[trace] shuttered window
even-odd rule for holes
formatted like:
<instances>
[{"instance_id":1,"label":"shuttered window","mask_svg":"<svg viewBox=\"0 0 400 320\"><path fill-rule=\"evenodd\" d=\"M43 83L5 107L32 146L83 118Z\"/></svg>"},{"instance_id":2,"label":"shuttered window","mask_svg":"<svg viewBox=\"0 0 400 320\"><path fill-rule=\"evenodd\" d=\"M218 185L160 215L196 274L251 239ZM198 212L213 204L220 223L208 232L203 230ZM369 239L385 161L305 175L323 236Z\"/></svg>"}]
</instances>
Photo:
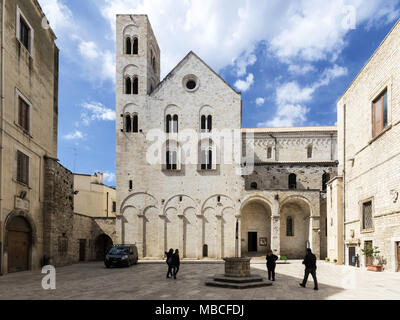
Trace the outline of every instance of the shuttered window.
<instances>
[{"instance_id":1,"label":"shuttered window","mask_svg":"<svg viewBox=\"0 0 400 320\"><path fill-rule=\"evenodd\" d=\"M373 135L374 137L378 135L387 127L388 123L388 108L387 93L387 89L385 89L385 90L378 98L374 100L373 105Z\"/></svg>"},{"instance_id":2,"label":"shuttered window","mask_svg":"<svg viewBox=\"0 0 400 320\"><path fill-rule=\"evenodd\" d=\"M23 153L19 151L17 151L17 181L18 181L27 185L29 184L29 157Z\"/></svg>"},{"instance_id":3,"label":"shuttered window","mask_svg":"<svg viewBox=\"0 0 400 320\"><path fill-rule=\"evenodd\" d=\"M30 29L27 23L20 17L20 29L19 38L20 42L24 45L27 50L30 51L30 43L29 45L30 39Z\"/></svg>"},{"instance_id":4,"label":"shuttered window","mask_svg":"<svg viewBox=\"0 0 400 320\"><path fill-rule=\"evenodd\" d=\"M25 131L29 132L30 130L30 106L20 97L18 97L18 103L19 107L18 116L18 123Z\"/></svg>"}]
</instances>

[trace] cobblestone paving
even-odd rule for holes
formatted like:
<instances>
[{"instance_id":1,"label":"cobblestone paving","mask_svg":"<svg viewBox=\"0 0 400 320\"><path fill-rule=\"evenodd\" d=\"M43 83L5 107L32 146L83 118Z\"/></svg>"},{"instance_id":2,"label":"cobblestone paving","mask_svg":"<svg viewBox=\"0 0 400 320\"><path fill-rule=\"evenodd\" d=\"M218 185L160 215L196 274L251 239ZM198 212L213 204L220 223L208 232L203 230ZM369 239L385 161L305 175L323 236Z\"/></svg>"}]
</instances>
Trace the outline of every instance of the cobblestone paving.
<instances>
[{"instance_id":1,"label":"cobblestone paving","mask_svg":"<svg viewBox=\"0 0 400 320\"><path fill-rule=\"evenodd\" d=\"M320 283L320 291L314 291L311 275L307 288L303 289L298 285L302 278L304 269L300 261L291 261L287 264L278 264L276 281L272 287L240 290L208 287L203 284L205 279L216 274L222 274L224 270L223 264L182 264L177 280L165 278L166 272L166 264L139 264L130 268L121 268L105 269L103 263L98 262L78 264L57 269L56 290L43 290L41 286L43 275L40 271L16 273L0 277L0 300L11 299L71 299L75 300L98 299L105 300L114 299L197 300L258 299L265 300L288 299L298 300L329 299L400 299L400 273L392 273L386 272L378 273L342 266L337 266L323 262L318 262L317 276ZM266 268L264 264L251 264L252 273L266 276Z\"/></svg>"}]
</instances>

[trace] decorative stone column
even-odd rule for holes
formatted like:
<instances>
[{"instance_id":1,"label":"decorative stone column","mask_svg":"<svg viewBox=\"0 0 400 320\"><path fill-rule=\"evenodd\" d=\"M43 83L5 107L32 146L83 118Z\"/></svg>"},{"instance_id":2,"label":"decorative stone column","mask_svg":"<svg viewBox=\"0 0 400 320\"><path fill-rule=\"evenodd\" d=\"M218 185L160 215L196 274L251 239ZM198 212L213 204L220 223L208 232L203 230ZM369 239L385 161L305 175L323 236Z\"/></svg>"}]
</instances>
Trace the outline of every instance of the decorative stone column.
<instances>
[{"instance_id":1,"label":"decorative stone column","mask_svg":"<svg viewBox=\"0 0 400 320\"><path fill-rule=\"evenodd\" d=\"M275 253L273 254L279 255L280 253L280 220L279 205L278 200L276 200L273 207L271 208L272 212L271 217L271 250Z\"/></svg>"},{"instance_id":2,"label":"decorative stone column","mask_svg":"<svg viewBox=\"0 0 400 320\"><path fill-rule=\"evenodd\" d=\"M146 237L144 229L145 229L145 219L146 219L145 215L141 212L139 212L138 216L137 235L137 248L139 256L139 258L144 258L146 254L145 249L145 237Z\"/></svg>"},{"instance_id":3,"label":"decorative stone column","mask_svg":"<svg viewBox=\"0 0 400 320\"><path fill-rule=\"evenodd\" d=\"M199 212L196 216L197 222L196 220L197 226L197 259L199 259L199 260L203 258L203 236L204 220L204 216L200 213Z\"/></svg>"},{"instance_id":4,"label":"decorative stone column","mask_svg":"<svg viewBox=\"0 0 400 320\"><path fill-rule=\"evenodd\" d=\"M311 216L310 219L310 245L313 252L316 256L318 260L320 257L320 216Z\"/></svg>"}]
</instances>

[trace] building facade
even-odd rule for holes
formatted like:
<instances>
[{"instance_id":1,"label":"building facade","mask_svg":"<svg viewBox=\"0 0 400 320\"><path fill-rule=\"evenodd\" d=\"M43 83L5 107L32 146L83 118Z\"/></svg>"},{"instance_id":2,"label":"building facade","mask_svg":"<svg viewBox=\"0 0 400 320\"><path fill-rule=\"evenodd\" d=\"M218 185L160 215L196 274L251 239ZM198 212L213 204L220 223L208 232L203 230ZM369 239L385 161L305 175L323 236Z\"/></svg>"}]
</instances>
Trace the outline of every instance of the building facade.
<instances>
[{"instance_id":1,"label":"building facade","mask_svg":"<svg viewBox=\"0 0 400 320\"><path fill-rule=\"evenodd\" d=\"M188 259L219 258L237 255L263 255L268 249L291 258L303 257L306 247L311 247L319 257L326 257L326 182L337 173L336 127L283 128L277 129L241 129L242 95L233 89L192 51L160 82L160 51L147 15L117 15L117 46L116 95L117 227L118 243L136 243L141 258L150 259L162 258L168 248L179 248L183 257ZM239 235L236 241L236 227Z\"/></svg>"},{"instance_id":2,"label":"building facade","mask_svg":"<svg viewBox=\"0 0 400 320\"><path fill-rule=\"evenodd\" d=\"M43 226L45 157L57 158L58 90L58 50L54 42L56 38L51 28L43 28L42 23L45 17L37 1L15 0L4 0L1 7L1 96L0 165L0 247L1 270L3 273L38 268L41 263L43 255Z\"/></svg>"},{"instance_id":3,"label":"building facade","mask_svg":"<svg viewBox=\"0 0 400 320\"><path fill-rule=\"evenodd\" d=\"M76 213L94 217L103 217L108 218L115 217L116 205L116 192L115 188L104 185L104 177L102 173L98 172L93 175L79 174L74 173L74 212Z\"/></svg>"},{"instance_id":4,"label":"building facade","mask_svg":"<svg viewBox=\"0 0 400 320\"><path fill-rule=\"evenodd\" d=\"M378 246L380 262L386 270L399 271L400 247L400 142L400 51L400 22L399 20L337 103L338 111L338 140L339 176L330 184L328 198L332 200L332 206L328 203L329 219L333 225L341 225L341 236L332 235L328 242L329 256L348 265L355 265L354 257L358 255L360 267L364 267L374 262L363 255L362 249Z\"/></svg>"}]
</instances>

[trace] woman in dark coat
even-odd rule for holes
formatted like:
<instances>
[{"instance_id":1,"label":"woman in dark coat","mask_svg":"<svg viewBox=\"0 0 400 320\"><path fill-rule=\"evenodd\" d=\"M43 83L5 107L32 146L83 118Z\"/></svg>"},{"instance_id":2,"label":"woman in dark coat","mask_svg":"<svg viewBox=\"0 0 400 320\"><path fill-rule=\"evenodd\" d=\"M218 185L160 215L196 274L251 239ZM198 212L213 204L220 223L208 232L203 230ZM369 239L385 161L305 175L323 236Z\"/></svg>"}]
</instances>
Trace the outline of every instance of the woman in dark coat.
<instances>
[{"instance_id":1,"label":"woman in dark coat","mask_svg":"<svg viewBox=\"0 0 400 320\"><path fill-rule=\"evenodd\" d=\"M166 262L168 265L167 279L168 278L169 278L173 275L172 270L172 256L174 252L172 248L167 252L165 252L165 254L167 258L166 257Z\"/></svg>"},{"instance_id":2,"label":"woman in dark coat","mask_svg":"<svg viewBox=\"0 0 400 320\"><path fill-rule=\"evenodd\" d=\"M271 250L269 250L266 257L267 263L268 276L268 280L270 280L275 281L275 272L276 262L278 259L279 258L275 255L273 253Z\"/></svg>"},{"instance_id":3,"label":"woman in dark coat","mask_svg":"<svg viewBox=\"0 0 400 320\"><path fill-rule=\"evenodd\" d=\"M172 266L174 275L174 279L176 279L176 276L179 270L180 264L179 250L177 248L172 256Z\"/></svg>"}]
</instances>

